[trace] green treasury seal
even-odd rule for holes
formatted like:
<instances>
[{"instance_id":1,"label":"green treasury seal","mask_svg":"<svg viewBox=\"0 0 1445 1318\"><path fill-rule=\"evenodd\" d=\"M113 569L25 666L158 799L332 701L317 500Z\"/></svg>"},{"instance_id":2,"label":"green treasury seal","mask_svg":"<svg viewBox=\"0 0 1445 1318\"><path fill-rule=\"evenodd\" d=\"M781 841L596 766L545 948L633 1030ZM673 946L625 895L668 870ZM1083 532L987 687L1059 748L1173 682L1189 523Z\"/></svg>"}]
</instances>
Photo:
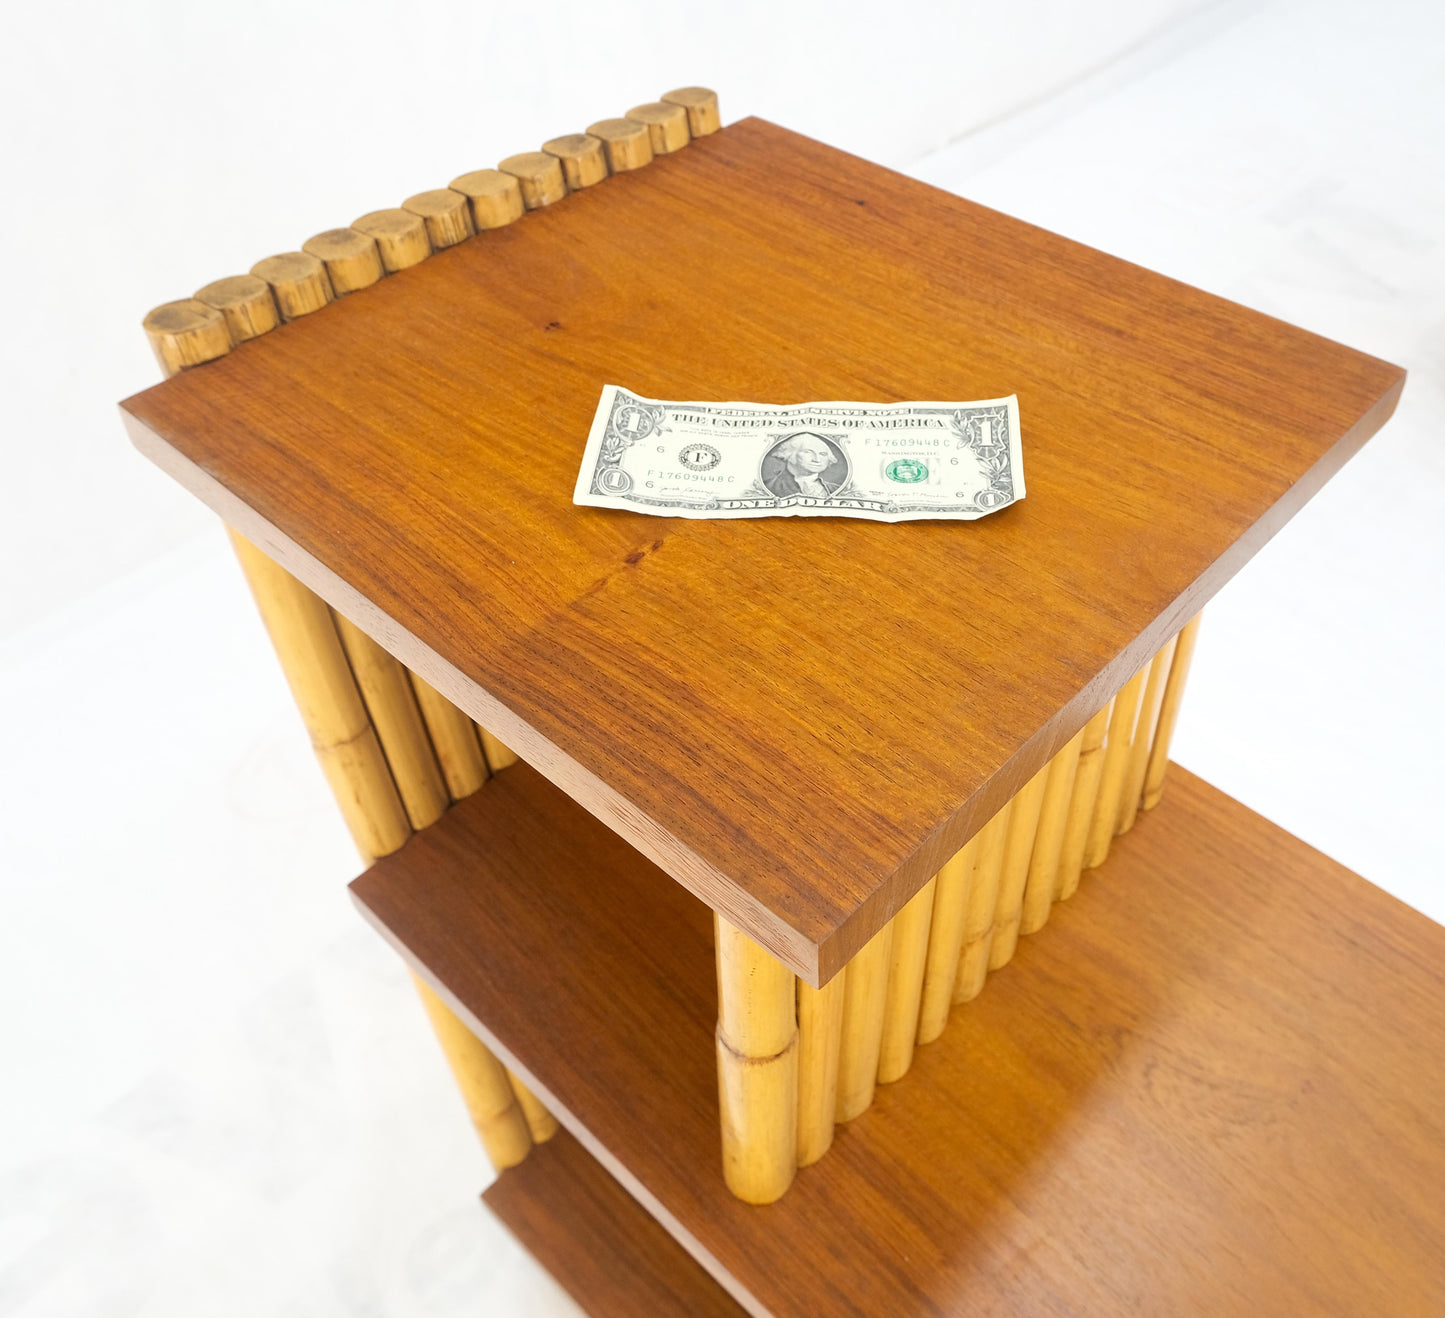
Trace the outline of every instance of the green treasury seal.
<instances>
[{"instance_id":1,"label":"green treasury seal","mask_svg":"<svg viewBox=\"0 0 1445 1318\"><path fill-rule=\"evenodd\" d=\"M911 458L903 458L892 461L885 467L884 474L890 480L900 483L911 484L920 482L928 478L929 471L927 465L921 461Z\"/></svg>"}]
</instances>

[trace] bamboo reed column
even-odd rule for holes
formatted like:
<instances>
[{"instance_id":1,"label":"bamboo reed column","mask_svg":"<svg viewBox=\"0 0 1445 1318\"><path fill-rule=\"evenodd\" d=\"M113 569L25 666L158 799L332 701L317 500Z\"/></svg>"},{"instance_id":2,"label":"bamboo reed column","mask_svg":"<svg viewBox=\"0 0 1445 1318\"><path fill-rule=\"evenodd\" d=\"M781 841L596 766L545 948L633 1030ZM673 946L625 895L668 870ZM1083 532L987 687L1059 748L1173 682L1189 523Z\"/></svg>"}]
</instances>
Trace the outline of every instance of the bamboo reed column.
<instances>
[{"instance_id":1,"label":"bamboo reed column","mask_svg":"<svg viewBox=\"0 0 1445 1318\"><path fill-rule=\"evenodd\" d=\"M843 1122L854 1119L871 1105L878 1076L894 926L891 919L848 963L844 995L843 1020L838 1073L837 1120Z\"/></svg>"},{"instance_id":2,"label":"bamboo reed column","mask_svg":"<svg viewBox=\"0 0 1445 1318\"><path fill-rule=\"evenodd\" d=\"M553 139L543 144L542 151L559 159L568 190L574 192L604 181L610 176L603 144L601 140L587 133L575 133Z\"/></svg>"},{"instance_id":3,"label":"bamboo reed column","mask_svg":"<svg viewBox=\"0 0 1445 1318\"><path fill-rule=\"evenodd\" d=\"M508 157L499 163L498 169L517 178L526 210L533 210L554 203L568 194L561 163L557 158L544 152L527 152Z\"/></svg>"},{"instance_id":4,"label":"bamboo reed column","mask_svg":"<svg viewBox=\"0 0 1445 1318\"><path fill-rule=\"evenodd\" d=\"M1025 889L1039 824L1044 795L1051 762L1037 771L1017 794L1012 805L1006 837L995 920L989 943L989 970L997 970L1008 964L1016 950Z\"/></svg>"},{"instance_id":5,"label":"bamboo reed column","mask_svg":"<svg viewBox=\"0 0 1445 1318\"><path fill-rule=\"evenodd\" d=\"M459 192L446 188L428 190L415 195L403 202L402 208L422 218L425 223L428 237L434 250L438 251L456 244L474 235L475 231L469 199Z\"/></svg>"},{"instance_id":6,"label":"bamboo reed column","mask_svg":"<svg viewBox=\"0 0 1445 1318\"><path fill-rule=\"evenodd\" d=\"M1170 639L1151 661L1148 678L1145 685L1124 779L1116 835L1123 835L1133 826L1139 809L1151 746L1158 720L1166 684L1177 642L1176 637Z\"/></svg>"},{"instance_id":7,"label":"bamboo reed column","mask_svg":"<svg viewBox=\"0 0 1445 1318\"><path fill-rule=\"evenodd\" d=\"M181 371L219 358L231 351L232 341L225 317L218 310L197 299L184 299L157 306L144 317L143 327L162 372L167 378Z\"/></svg>"},{"instance_id":8,"label":"bamboo reed column","mask_svg":"<svg viewBox=\"0 0 1445 1318\"><path fill-rule=\"evenodd\" d=\"M610 173L616 174L640 168L650 163L653 158L650 133L647 125L631 119L616 118L599 121L589 126L586 133L602 140Z\"/></svg>"},{"instance_id":9,"label":"bamboo reed column","mask_svg":"<svg viewBox=\"0 0 1445 1318\"><path fill-rule=\"evenodd\" d=\"M559 1126L555 1118L511 1069L506 1067L506 1073L518 1105L522 1113L533 1143L538 1144L545 1143L557 1134Z\"/></svg>"},{"instance_id":10,"label":"bamboo reed column","mask_svg":"<svg viewBox=\"0 0 1445 1318\"><path fill-rule=\"evenodd\" d=\"M410 673L413 688L452 799L460 800L474 792L486 781L488 770L472 721L416 673Z\"/></svg>"},{"instance_id":11,"label":"bamboo reed column","mask_svg":"<svg viewBox=\"0 0 1445 1318\"><path fill-rule=\"evenodd\" d=\"M1037 932L1048 920L1057 891L1060 860L1070 804L1084 733L1083 728L1050 761L1042 802L1039 822L1024 895L1020 929L1025 935Z\"/></svg>"},{"instance_id":12,"label":"bamboo reed column","mask_svg":"<svg viewBox=\"0 0 1445 1318\"><path fill-rule=\"evenodd\" d=\"M372 285L383 277L384 271L377 243L373 237L353 228L339 228L325 231L310 238L302 246L302 252L315 257L323 263L333 291L338 298Z\"/></svg>"},{"instance_id":13,"label":"bamboo reed column","mask_svg":"<svg viewBox=\"0 0 1445 1318\"><path fill-rule=\"evenodd\" d=\"M811 1165L825 1154L833 1141L836 1117L838 1076L846 976L846 968L818 990L802 980L797 981L798 1047L798 1089L797 1162L799 1167Z\"/></svg>"},{"instance_id":14,"label":"bamboo reed column","mask_svg":"<svg viewBox=\"0 0 1445 1318\"><path fill-rule=\"evenodd\" d=\"M479 724L474 724L476 732L480 740L487 765L492 773L496 773L516 763L519 757L502 742Z\"/></svg>"},{"instance_id":15,"label":"bamboo reed column","mask_svg":"<svg viewBox=\"0 0 1445 1318\"><path fill-rule=\"evenodd\" d=\"M1083 729L1079 760L1074 779L1060 857L1057 884L1057 900L1068 900L1077 889L1081 877L1085 849L1104 762L1103 746L1113 705L1112 701L1093 716Z\"/></svg>"},{"instance_id":16,"label":"bamboo reed column","mask_svg":"<svg viewBox=\"0 0 1445 1318\"><path fill-rule=\"evenodd\" d=\"M952 1002L963 938L964 922L979 849L980 834L976 833L944 866L936 877L934 905L920 1006L917 1042L925 1045L939 1037L946 1025Z\"/></svg>"},{"instance_id":17,"label":"bamboo reed column","mask_svg":"<svg viewBox=\"0 0 1445 1318\"><path fill-rule=\"evenodd\" d=\"M731 1192L747 1203L764 1204L776 1201L790 1187L797 1165L798 1089L798 1042L795 977L770 954L720 916L714 916L720 1012L716 1036L724 1177Z\"/></svg>"},{"instance_id":18,"label":"bamboo reed column","mask_svg":"<svg viewBox=\"0 0 1445 1318\"><path fill-rule=\"evenodd\" d=\"M196 291L195 299L221 312L224 317L233 344L237 345L268 332L280 324L279 315L269 285L261 278L249 274L219 279Z\"/></svg>"},{"instance_id":19,"label":"bamboo reed column","mask_svg":"<svg viewBox=\"0 0 1445 1318\"><path fill-rule=\"evenodd\" d=\"M1115 828L1141 692L1147 669L1147 664L1127 682L1116 697L1110 718L1100 782L1088 834L1083 863L1086 869L1095 868L1107 858Z\"/></svg>"},{"instance_id":20,"label":"bamboo reed column","mask_svg":"<svg viewBox=\"0 0 1445 1318\"><path fill-rule=\"evenodd\" d=\"M1169 750L1196 643L1201 615L1196 615L1179 633L1170 669L1157 726L1150 752L1142 798L1142 809L1152 809L1160 799L1168 764Z\"/></svg>"},{"instance_id":21,"label":"bamboo reed column","mask_svg":"<svg viewBox=\"0 0 1445 1318\"><path fill-rule=\"evenodd\" d=\"M290 321L319 310L334 301L334 293L324 265L317 257L300 251L280 254L260 260L251 269L251 274L265 280L270 287L282 320Z\"/></svg>"},{"instance_id":22,"label":"bamboo reed column","mask_svg":"<svg viewBox=\"0 0 1445 1318\"><path fill-rule=\"evenodd\" d=\"M383 267L387 274L393 274L426 260L433 253L424 218L400 207L371 212L358 218L351 227L365 235L372 237L376 243Z\"/></svg>"},{"instance_id":23,"label":"bamboo reed column","mask_svg":"<svg viewBox=\"0 0 1445 1318\"><path fill-rule=\"evenodd\" d=\"M698 87L686 87L667 92L660 97L661 101L682 106L687 112L690 133L693 138L708 135L719 130L721 126L717 94L709 89Z\"/></svg>"},{"instance_id":24,"label":"bamboo reed column","mask_svg":"<svg viewBox=\"0 0 1445 1318\"><path fill-rule=\"evenodd\" d=\"M953 993L953 1004L970 1001L981 992L987 975L992 929L997 905L1005 844L1012 804L1011 800L980 830L977 858L964 923L963 939Z\"/></svg>"},{"instance_id":25,"label":"bamboo reed column","mask_svg":"<svg viewBox=\"0 0 1445 1318\"><path fill-rule=\"evenodd\" d=\"M478 232L506 226L520 218L525 211L520 184L516 177L495 169L481 169L460 176L449 183L450 189L468 197L471 206L473 223Z\"/></svg>"},{"instance_id":26,"label":"bamboo reed column","mask_svg":"<svg viewBox=\"0 0 1445 1318\"><path fill-rule=\"evenodd\" d=\"M671 102L659 101L634 107L627 112L626 118L646 125L649 131L651 149L654 156L668 154L688 145L691 139L686 108Z\"/></svg>"},{"instance_id":27,"label":"bamboo reed column","mask_svg":"<svg viewBox=\"0 0 1445 1318\"><path fill-rule=\"evenodd\" d=\"M907 902L894 918L877 1080L881 1083L892 1083L902 1078L911 1067L918 1031L919 1014L937 881L935 875Z\"/></svg>"},{"instance_id":28,"label":"bamboo reed column","mask_svg":"<svg viewBox=\"0 0 1445 1318\"><path fill-rule=\"evenodd\" d=\"M525 1116L513 1090L505 1067L425 982L413 974L413 980L488 1157L498 1171L517 1165L530 1153L532 1142Z\"/></svg>"}]
</instances>

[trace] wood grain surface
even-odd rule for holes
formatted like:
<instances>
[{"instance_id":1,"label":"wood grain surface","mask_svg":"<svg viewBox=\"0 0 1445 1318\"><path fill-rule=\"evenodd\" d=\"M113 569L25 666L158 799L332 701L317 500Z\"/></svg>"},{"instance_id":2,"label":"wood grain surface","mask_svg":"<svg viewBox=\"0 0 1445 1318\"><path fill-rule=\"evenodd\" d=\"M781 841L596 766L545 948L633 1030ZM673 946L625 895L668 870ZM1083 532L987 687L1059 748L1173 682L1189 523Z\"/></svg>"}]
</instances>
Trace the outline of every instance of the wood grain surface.
<instances>
[{"instance_id":1,"label":"wood grain surface","mask_svg":"<svg viewBox=\"0 0 1445 1318\"><path fill-rule=\"evenodd\" d=\"M828 979L1328 478L1391 413L1404 379L1400 369L757 120L746 120L467 242L125 402L132 437L146 453L526 759L813 984ZM570 495L601 388L607 381L669 399L1020 399L1029 498L981 522L878 525L836 518L697 523L573 506Z\"/></svg>"},{"instance_id":2,"label":"wood grain surface","mask_svg":"<svg viewBox=\"0 0 1445 1318\"><path fill-rule=\"evenodd\" d=\"M1146 816L976 1002L959 1009L939 1041L920 1047L908 1077L887 1087L776 1205L752 1208L729 1195L721 1177L712 1037L716 993L708 911L527 767L519 764L355 881L358 902L591 1152L754 1314L904 1314L1439 1315L1445 1308L1445 930L1175 766L1165 803Z\"/></svg>"}]
</instances>

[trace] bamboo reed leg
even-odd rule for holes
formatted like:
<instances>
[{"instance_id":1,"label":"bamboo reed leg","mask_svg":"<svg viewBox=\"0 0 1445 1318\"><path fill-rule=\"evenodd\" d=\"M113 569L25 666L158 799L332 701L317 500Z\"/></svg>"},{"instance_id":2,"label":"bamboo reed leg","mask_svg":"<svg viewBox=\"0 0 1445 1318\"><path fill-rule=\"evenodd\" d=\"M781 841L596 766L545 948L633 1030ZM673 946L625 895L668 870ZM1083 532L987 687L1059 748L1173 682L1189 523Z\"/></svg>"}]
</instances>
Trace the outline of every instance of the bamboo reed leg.
<instances>
[{"instance_id":1,"label":"bamboo reed leg","mask_svg":"<svg viewBox=\"0 0 1445 1318\"><path fill-rule=\"evenodd\" d=\"M671 153L688 145L691 139L686 108L674 103L660 101L634 107L627 112L626 118L648 125L653 156Z\"/></svg>"},{"instance_id":2,"label":"bamboo reed leg","mask_svg":"<svg viewBox=\"0 0 1445 1318\"><path fill-rule=\"evenodd\" d=\"M559 1126L555 1118L514 1072L507 1068L506 1073L518 1105L522 1113L532 1140L534 1144L545 1143L557 1134Z\"/></svg>"},{"instance_id":3,"label":"bamboo reed leg","mask_svg":"<svg viewBox=\"0 0 1445 1318\"><path fill-rule=\"evenodd\" d=\"M1168 764L1169 750L1197 638L1201 615L1196 615L1182 630L1178 636L1149 758L1142 798L1142 809L1152 809L1160 800Z\"/></svg>"},{"instance_id":4,"label":"bamboo reed leg","mask_svg":"<svg viewBox=\"0 0 1445 1318\"><path fill-rule=\"evenodd\" d=\"M719 1011L716 1039L724 1178L731 1192L746 1203L773 1203L790 1187L797 1165L798 1085L798 1041L795 978L779 961L720 916L715 916Z\"/></svg>"},{"instance_id":5,"label":"bamboo reed leg","mask_svg":"<svg viewBox=\"0 0 1445 1318\"><path fill-rule=\"evenodd\" d=\"M420 708L452 799L461 800L479 788L487 779L487 765L472 721L416 673L410 673L411 678Z\"/></svg>"},{"instance_id":6,"label":"bamboo reed leg","mask_svg":"<svg viewBox=\"0 0 1445 1318\"><path fill-rule=\"evenodd\" d=\"M1044 792L1039 824L1025 890L1020 928L1023 934L1034 934L1047 922L1058 887L1058 873L1069 809L1084 733L1082 729L1051 759Z\"/></svg>"},{"instance_id":7,"label":"bamboo reed leg","mask_svg":"<svg viewBox=\"0 0 1445 1318\"><path fill-rule=\"evenodd\" d=\"M1083 863L1086 869L1095 868L1107 858L1114 832L1137 712L1146 669L1141 669L1125 685L1115 699L1110 719L1098 792L1088 833Z\"/></svg>"},{"instance_id":8,"label":"bamboo reed leg","mask_svg":"<svg viewBox=\"0 0 1445 1318\"><path fill-rule=\"evenodd\" d=\"M240 344L270 331L279 324L279 316L270 287L262 278L248 274L223 278L208 284L196 292L195 299L221 312L226 322L233 344Z\"/></svg>"},{"instance_id":9,"label":"bamboo reed leg","mask_svg":"<svg viewBox=\"0 0 1445 1318\"><path fill-rule=\"evenodd\" d=\"M227 354L232 349L232 337L226 318L221 311L198 299L183 299L157 306L144 317L143 327L164 376L169 378L182 370L205 363Z\"/></svg>"},{"instance_id":10,"label":"bamboo reed leg","mask_svg":"<svg viewBox=\"0 0 1445 1318\"><path fill-rule=\"evenodd\" d=\"M838 1073L837 1121L844 1122L854 1119L872 1104L877 1079L886 1005L886 992L891 959L894 923L891 919L848 963L844 994L843 1021Z\"/></svg>"},{"instance_id":11,"label":"bamboo reed leg","mask_svg":"<svg viewBox=\"0 0 1445 1318\"><path fill-rule=\"evenodd\" d=\"M609 170L614 175L643 167L654 159L648 125L630 119L616 118L599 121L587 127L587 134L602 141Z\"/></svg>"},{"instance_id":12,"label":"bamboo reed leg","mask_svg":"<svg viewBox=\"0 0 1445 1318\"><path fill-rule=\"evenodd\" d=\"M233 531L230 537L319 759L356 844L367 861L398 849L410 834L411 827L326 604L253 545Z\"/></svg>"},{"instance_id":13,"label":"bamboo reed leg","mask_svg":"<svg viewBox=\"0 0 1445 1318\"><path fill-rule=\"evenodd\" d=\"M835 1128L838 1076L846 976L846 968L819 990L801 980L797 980L798 1044L798 1091L797 1162L799 1167L810 1165L822 1157L831 1145Z\"/></svg>"},{"instance_id":14,"label":"bamboo reed leg","mask_svg":"<svg viewBox=\"0 0 1445 1318\"><path fill-rule=\"evenodd\" d=\"M1084 852L1104 762L1103 745L1113 705L1112 701L1090 719L1083 730L1078 766L1075 773L1059 864L1057 883L1057 900L1068 900L1077 889L1082 872Z\"/></svg>"},{"instance_id":15,"label":"bamboo reed leg","mask_svg":"<svg viewBox=\"0 0 1445 1318\"><path fill-rule=\"evenodd\" d=\"M698 87L684 87L665 93L659 98L662 102L680 105L687 111L690 133L693 138L708 135L719 130L721 126L717 94L710 89Z\"/></svg>"},{"instance_id":16,"label":"bamboo reed leg","mask_svg":"<svg viewBox=\"0 0 1445 1318\"><path fill-rule=\"evenodd\" d=\"M450 804L447 788L432 748L406 669L374 640L339 613L332 616L412 826L419 830L436 821Z\"/></svg>"},{"instance_id":17,"label":"bamboo reed leg","mask_svg":"<svg viewBox=\"0 0 1445 1318\"><path fill-rule=\"evenodd\" d=\"M952 1001L963 937L964 921L978 854L980 835L976 834L944 866L937 875L928 951L920 1006L917 1043L926 1044L939 1037L946 1025Z\"/></svg>"},{"instance_id":18,"label":"bamboo reed leg","mask_svg":"<svg viewBox=\"0 0 1445 1318\"><path fill-rule=\"evenodd\" d=\"M1001 969L1011 960L1017 946L1025 889L1037 834L1051 762L1042 767L1017 794L1012 807L1006 839L994 926L990 943L989 970Z\"/></svg>"},{"instance_id":19,"label":"bamboo reed leg","mask_svg":"<svg viewBox=\"0 0 1445 1318\"><path fill-rule=\"evenodd\" d=\"M415 976L412 977L447 1061L452 1070L484 1149L498 1172L522 1162L530 1151L532 1142L524 1114L513 1090L505 1067L428 985Z\"/></svg>"},{"instance_id":20,"label":"bamboo reed leg","mask_svg":"<svg viewBox=\"0 0 1445 1318\"><path fill-rule=\"evenodd\" d=\"M1142 698L1123 786L1116 835L1127 833L1135 822L1140 805L1150 750L1178 637L1170 639L1152 660Z\"/></svg>"},{"instance_id":21,"label":"bamboo reed leg","mask_svg":"<svg viewBox=\"0 0 1445 1318\"><path fill-rule=\"evenodd\" d=\"M880 1083L892 1083L902 1078L911 1067L918 1031L919 1014L937 880L935 875L907 902L895 917L885 1000L884 1021L877 1078Z\"/></svg>"},{"instance_id":22,"label":"bamboo reed leg","mask_svg":"<svg viewBox=\"0 0 1445 1318\"><path fill-rule=\"evenodd\" d=\"M517 755L498 739L479 724L475 724L476 731L481 742L487 765L492 773L496 773L516 763L518 759Z\"/></svg>"},{"instance_id":23,"label":"bamboo reed leg","mask_svg":"<svg viewBox=\"0 0 1445 1318\"><path fill-rule=\"evenodd\" d=\"M1005 844L1012 805L1011 800L979 832L979 848L964 921L963 939L953 993L953 1004L970 1001L981 992L987 975L992 929L997 905Z\"/></svg>"}]
</instances>

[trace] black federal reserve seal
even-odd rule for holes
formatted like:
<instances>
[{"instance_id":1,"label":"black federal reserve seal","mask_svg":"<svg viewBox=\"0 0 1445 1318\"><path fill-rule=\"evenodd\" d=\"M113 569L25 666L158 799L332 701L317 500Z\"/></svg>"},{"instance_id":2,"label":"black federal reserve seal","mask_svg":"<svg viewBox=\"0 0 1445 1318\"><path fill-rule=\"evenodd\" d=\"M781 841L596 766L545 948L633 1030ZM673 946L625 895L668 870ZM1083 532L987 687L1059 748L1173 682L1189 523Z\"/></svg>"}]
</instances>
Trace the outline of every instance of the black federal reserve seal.
<instances>
[{"instance_id":1,"label":"black federal reserve seal","mask_svg":"<svg viewBox=\"0 0 1445 1318\"><path fill-rule=\"evenodd\" d=\"M679 452L679 459L683 466L690 470L699 472L712 470L721 462L721 452L710 444L695 441L684 445Z\"/></svg>"}]
</instances>

